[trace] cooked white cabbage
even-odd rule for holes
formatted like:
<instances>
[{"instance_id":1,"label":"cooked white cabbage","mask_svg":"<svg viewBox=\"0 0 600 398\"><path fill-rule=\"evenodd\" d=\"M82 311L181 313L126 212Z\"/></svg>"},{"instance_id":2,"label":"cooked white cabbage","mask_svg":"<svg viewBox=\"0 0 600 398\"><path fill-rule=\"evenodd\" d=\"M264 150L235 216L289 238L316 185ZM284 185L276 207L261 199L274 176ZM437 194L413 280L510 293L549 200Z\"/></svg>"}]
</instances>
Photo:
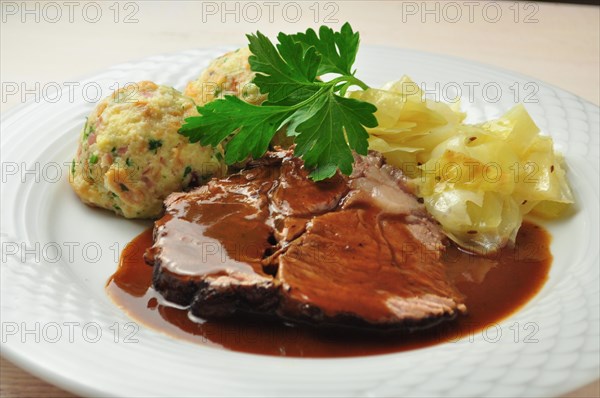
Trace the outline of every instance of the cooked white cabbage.
<instances>
[{"instance_id":1,"label":"cooked white cabbage","mask_svg":"<svg viewBox=\"0 0 600 398\"><path fill-rule=\"evenodd\" d=\"M465 115L455 106L426 99L416 84L406 76L396 82L389 83L382 89L371 89L349 93L351 97L370 102L377 106L378 127L369 129L369 148L383 153L388 162L402 168L412 181L430 213L442 226L447 236L463 247L478 253L490 253L514 241L524 215L530 212L549 218L560 217L574 200L567 180L562 156L554 152L553 143L550 137L540 135L540 131L522 105L515 106L499 119L472 125L463 123Z\"/></svg>"}]
</instances>

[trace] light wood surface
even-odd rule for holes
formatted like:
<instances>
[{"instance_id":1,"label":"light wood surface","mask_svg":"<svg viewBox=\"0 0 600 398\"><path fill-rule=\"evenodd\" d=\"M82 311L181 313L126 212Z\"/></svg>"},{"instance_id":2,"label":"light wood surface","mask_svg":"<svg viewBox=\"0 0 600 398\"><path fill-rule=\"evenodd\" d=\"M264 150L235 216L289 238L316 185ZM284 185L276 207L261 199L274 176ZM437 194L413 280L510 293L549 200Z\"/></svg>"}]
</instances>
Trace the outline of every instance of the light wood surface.
<instances>
[{"instance_id":1,"label":"light wood surface","mask_svg":"<svg viewBox=\"0 0 600 398\"><path fill-rule=\"evenodd\" d=\"M58 1L63 15L57 20L53 10L43 8L40 1L38 15L22 14L21 2L4 2L0 35L0 67L3 90L0 113L22 104L21 92L10 96L4 91L8 85L35 89L37 82L42 89L46 83L76 82L78 77L100 71L112 65L151 55L224 44L244 44L244 34L258 29L271 35L281 31L291 32L328 22L327 17L338 20L332 27L349 20L361 34L363 44L407 48L456 56L508 69L543 80L580 96L595 104L600 104L600 8L596 6L516 3L456 2L458 9L449 8L444 2L356 1L316 2L296 2L301 12L300 18L295 22L297 8L286 7L287 2L275 2L272 18L263 2L254 2L261 7L261 17L244 3L228 2L227 6L234 13L224 14L221 1L137 1L119 4L117 16L113 1L96 2L103 12L98 22L90 7L84 15L85 2L77 2L72 14ZM33 376L2 359L0 363L0 397L58 397L71 395ZM599 397L599 385L598 381L568 394L564 397ZM7 3L16 4L17 10L5 8ZM132 23L124 23L129 14Z\"/></svg>"}]
</instances>

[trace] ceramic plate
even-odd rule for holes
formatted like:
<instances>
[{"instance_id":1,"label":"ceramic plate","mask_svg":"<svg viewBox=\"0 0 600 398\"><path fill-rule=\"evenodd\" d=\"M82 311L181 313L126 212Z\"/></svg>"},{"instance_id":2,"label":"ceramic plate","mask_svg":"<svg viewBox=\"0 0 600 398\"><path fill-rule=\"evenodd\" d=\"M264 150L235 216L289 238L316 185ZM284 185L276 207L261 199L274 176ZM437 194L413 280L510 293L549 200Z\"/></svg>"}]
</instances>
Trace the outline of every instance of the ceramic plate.
<instances>
[{"instance_id":1,"label":"ceramic plate","mask_svg":"<svg viewBox=\"0 0 600 398\"><path fill-rule=\"evenodd\" d=\"M426 87L430 95L449 102L462 93L462 108L468 112L470 122L499 116L517 102L523 102L544 133L553 136L557 148L566 156L570 180L577 199L576 213L570 218L545 224L551 233L554 259L548 280L539 294L519 311L490 330L457 341L403 353L342 359L294 359L245 354L180 341L136 324L107 298L103 287L117 265L118 256L124 245L151 223L118 218L108 212L89 209L78 200L67 183L69 167L84 120L96 101L124 84L147 79L181 89L203 69L210 60L229 49L218 48L158 56L114 67L80 82L73 89L47 93L46 101L26 104L2 116L2 186L1 229L2 246L1 287L2 354L26 370L65 389L83 395L156 396L408 396L556 396L597 379L599 360L599 107L541 81L462 60L398 49L363 47L356 66L362 79L374 87L407 74Z\"/></svg>"}]
</instances>

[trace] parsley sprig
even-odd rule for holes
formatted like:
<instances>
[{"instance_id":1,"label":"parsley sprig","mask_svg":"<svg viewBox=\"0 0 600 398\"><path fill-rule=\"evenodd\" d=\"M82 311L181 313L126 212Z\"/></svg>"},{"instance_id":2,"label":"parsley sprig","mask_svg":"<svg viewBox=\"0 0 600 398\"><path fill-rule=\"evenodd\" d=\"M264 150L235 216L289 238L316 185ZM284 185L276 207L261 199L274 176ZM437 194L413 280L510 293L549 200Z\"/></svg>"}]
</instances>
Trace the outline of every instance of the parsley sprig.
<instances>
[{"instance_id":1,"label":"parsley sprig","mask_svg":"<svg viewBox=\"0 0 600 398\"><path fill-rule=\"evenodd\" d=\"M366 155L368 147L368 134L364 127L376 127L375 105L343 96L349 87L356 86L367 90L367 85L356 77L352 69L358 49L359 35L346 23L338 33L322 25L318 34L312 29L292 35L281 33L277 36L278 44L274 44L266 36L259 32L247 36L251 53L249 60L251 68L256 74L254 82L263 94L268 94L268 100L260 106L249 104L234 96L226 96L198 108L200 116L187 118L179 131L191 141L215 147L230 137L224 144L226 164L231 164L242 161L248 157L259 158L266 152L273 137L280 128L287 126L286 134L295 139L295 156L301 157L311 171L310 176L315 181L326 179L334 175L338 169L346 175L352 172L353 157L352 150ZM334 75L328 80L323 80L323 74Z\"/></svg>"}]
</instances>

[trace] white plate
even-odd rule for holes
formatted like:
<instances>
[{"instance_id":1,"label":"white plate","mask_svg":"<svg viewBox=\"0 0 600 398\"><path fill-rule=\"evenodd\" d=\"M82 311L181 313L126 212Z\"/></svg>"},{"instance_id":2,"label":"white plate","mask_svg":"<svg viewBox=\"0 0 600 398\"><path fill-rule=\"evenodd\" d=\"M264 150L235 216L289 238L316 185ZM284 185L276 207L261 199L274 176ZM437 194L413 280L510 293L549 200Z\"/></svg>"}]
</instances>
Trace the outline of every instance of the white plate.
<instances>
[{"instance_id":1,"label":"white plate","mask_svg":"<svg viewBox=\"0 0 600 398\"><path fill-rule=\"evenodd\" d=\"M452 89L460 88L466 98L471 86L473 97L462 102L472 121L495 117L514 105L516 93L545 133L552 135L558 148L567 156L570 180L577 197L578 209L574 217L546 224L554 238L551 250L555 258L548 281L541 292L519 312L483 333L451 343L403 353L344 359L293 359L243 354L179 341L141 326L127 343L124 337L133 330L126 315L109 301L104 291L105 282L115 269L119 250L150 223L130 221L82 205L67 184L69 163L75 151L79 130L94 104L86 99L95 97L94 89L100 87L104 97L118 84L148 79L181 89L212 59L227 49L195 50L177 54L158 56L118 66L83 81L78 88L49 97L55 102L29 103L2 116L2 204L1 211L2 257L1 278L2 354L29 371L68 390L85 395L156 396L220 395L299 396L557 396L598 378L599 360L599 108L580 98L536 80L461 60L405 50L363 47L357 63L358 75L374 87L408 73L413 79L450 96Z\"/></svg>"}]
</instances>

